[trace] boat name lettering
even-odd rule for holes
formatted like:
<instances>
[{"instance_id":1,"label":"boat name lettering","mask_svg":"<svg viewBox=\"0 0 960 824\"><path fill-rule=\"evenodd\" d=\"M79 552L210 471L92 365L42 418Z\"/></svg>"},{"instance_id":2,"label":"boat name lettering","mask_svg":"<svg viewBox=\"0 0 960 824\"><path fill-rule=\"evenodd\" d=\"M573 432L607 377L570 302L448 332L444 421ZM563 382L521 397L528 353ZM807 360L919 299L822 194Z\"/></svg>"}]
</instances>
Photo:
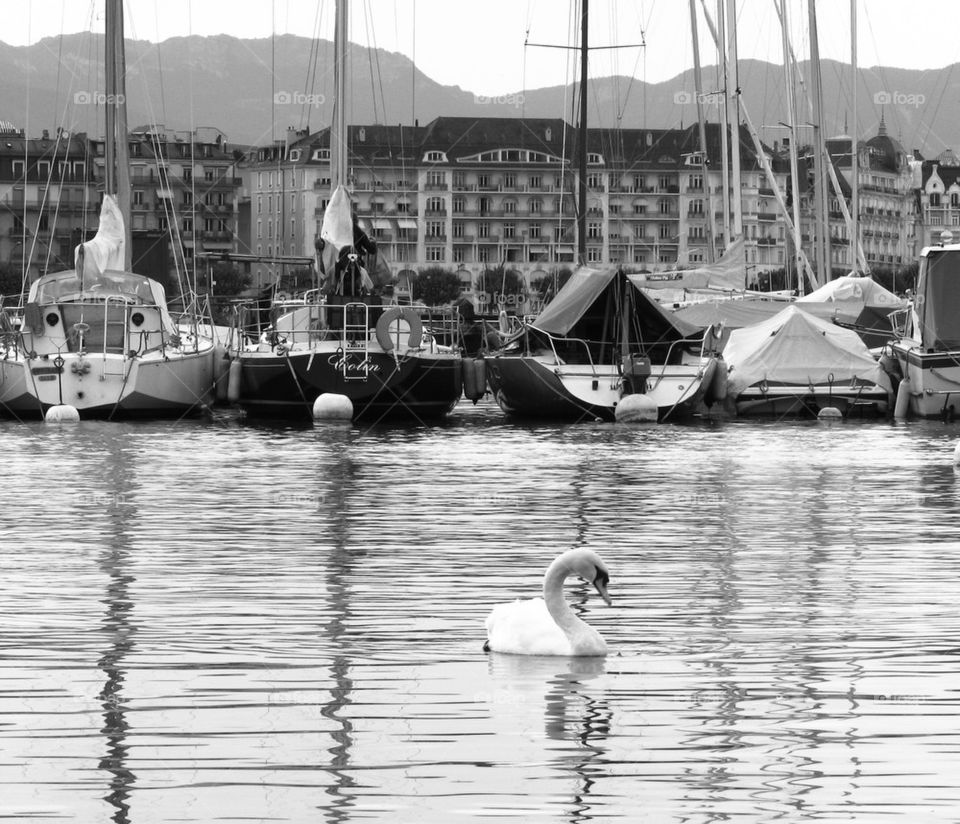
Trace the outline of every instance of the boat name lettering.
<instances>
[{"instance_id":1,"label":"boat name lettering","mask_svg":"<svg viewBox=\"0 0 960 824\"><path fill-rule=\"evenodd\" d=\"M371 361L367 356L359 360L349 357L349 353L331 355L328 359L328 364L338 370L342 370L348 372L380 372L380 365Z\"/></svg>"}]
</instances>

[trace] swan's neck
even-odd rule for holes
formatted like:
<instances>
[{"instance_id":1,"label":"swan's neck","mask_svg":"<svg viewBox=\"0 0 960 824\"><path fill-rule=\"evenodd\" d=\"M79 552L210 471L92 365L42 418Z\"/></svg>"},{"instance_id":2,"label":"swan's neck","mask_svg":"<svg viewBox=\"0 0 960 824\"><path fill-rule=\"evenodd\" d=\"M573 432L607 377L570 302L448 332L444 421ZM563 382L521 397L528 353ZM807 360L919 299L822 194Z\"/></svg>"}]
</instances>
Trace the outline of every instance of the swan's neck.
<instances>
[{"instance_id":1,"label":"swan's neck","mask_svg":"<svg viewBox=\"0 0 960 824\"><path fill-rule=\"evenodd\" d=\"M571 572L564 564L555 562L548 569L545 575L543 587L544 600L548 611L555 622L572 642L585 630L589 630L588 625L578 617L570 608L563 596L563 582Z\"/></svg>"}]
</instances>

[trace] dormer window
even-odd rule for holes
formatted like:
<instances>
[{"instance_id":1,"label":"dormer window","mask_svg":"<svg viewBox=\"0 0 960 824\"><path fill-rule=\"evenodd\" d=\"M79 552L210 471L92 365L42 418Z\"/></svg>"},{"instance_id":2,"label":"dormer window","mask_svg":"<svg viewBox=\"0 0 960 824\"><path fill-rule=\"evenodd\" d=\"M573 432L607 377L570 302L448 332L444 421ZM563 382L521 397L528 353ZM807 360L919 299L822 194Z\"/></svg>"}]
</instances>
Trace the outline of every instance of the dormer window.
<instances>
[{"instance_id":1,"label":"dormer window","mask_svg":"<svg viewBox=\"0 0 960 824\"><path fill-rule=\"evenodd\" d=\"M323 148L321 149L316 149L313 153L312 159L315 161L328 161L331 159L330 150L329 148Z\"/></svg>"},{"instance_id":2,"label":"dormer window","mask_svg":"<svg viewBox=\"0 0 960 824\"><path fill-rule=\"evenodd\" d=\"M447 159L445 153L441 151L427 151L425 157L425 162L447 162Z\"/></svg>"},{"instance_id":3,"label":"dormer window","mask_svg":"<svg viewBox=\"0 0 960 824\"><path fill-rule=\"evenodd\" d=\"M601 154L592 152L588 152L587 159L588 165L602 165L604 161Z\"/></svg>"},{"instance_id":4,"label":"dormer window","mask_svg":"<svg viewBox=\"0 0 960 824\"><path fill-rule=\"evenodd\" d=\"M293 162L299 161L301 156L301 149L294 149L290 151L289 160Z\"/></svg>"}]
</instances>

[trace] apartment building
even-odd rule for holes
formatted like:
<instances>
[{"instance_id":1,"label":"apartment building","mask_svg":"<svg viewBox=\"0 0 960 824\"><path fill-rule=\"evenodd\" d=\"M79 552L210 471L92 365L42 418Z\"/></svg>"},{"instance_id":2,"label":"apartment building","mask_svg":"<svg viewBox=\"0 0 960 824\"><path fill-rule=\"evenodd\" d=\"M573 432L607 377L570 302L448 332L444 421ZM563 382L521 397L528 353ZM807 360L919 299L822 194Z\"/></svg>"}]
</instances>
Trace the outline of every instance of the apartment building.
<instances>
[{"instance_id":1,"label":"apartment building","mask_svg":"<svg viewBox=\"0 0 960 824\"><path fill-rule=\"evenodd\" d=\"M0 133L0 260L34 279L43 271L72 267L75 247L87 231L95 230L98 222L99 204L89 143L85 134L71 135L59 129L55 136L44 130L40 138L28 138L23 131L7 126Z\"/></svg>"},{"instance_id":2,"label":"apartment building","mask_svg":"<svg viewBox=\"0 0 960 824\"><path fill-rule=\"evenodd\" d=\"M131 229L135 270L172 283L199 252L234 251L238 225L237 195L241 183L236 171L237 160L218 129L202 129L190 134L167 131L161 125L132 130L129 139L131 190ZM42 272L72 267L75 245L96 232L104 184L105 148L103 138L93 139L84 134L71 135L61 130L52 136L45 130L40 138L27 138L22 130L9 129L0 133L0 260L25 271L32 280Z\"/></svg>"},{"instance_id":3,"label":"apartment building","mask_svg":"<svg viewBox=\"0 0 960 824\"><path fill-rule=\"evenodd\" d=\"M351 126L348 132L349 168L347 184L356 200L358 214L401 276L435 264L458 271L466 289L484 269L502 264L523 274L528 281L575 262L577 247L576 207L578 187L576 130L560 119L474 118L440 117L425 126ZM654 270L707 262L712 227L717 256L724 247L719 127L708 128L707 155L713 159L704 178L697 129L589 130L587 151L586 255L588 264L617 262ZM254 151L243 171L250 215L249 251L259 256L312 255L329 193L329 129L310 135L290 131L286 140ZM741 185L748 266L761 270L784 265L784 228L774 210L771 187L756 158L745 128L741 133ZM776 185L785 186L786 172L780 167L775 173ZM260 279L270 278L271 266L261 265Z\"/></svg>"}]
</instances>

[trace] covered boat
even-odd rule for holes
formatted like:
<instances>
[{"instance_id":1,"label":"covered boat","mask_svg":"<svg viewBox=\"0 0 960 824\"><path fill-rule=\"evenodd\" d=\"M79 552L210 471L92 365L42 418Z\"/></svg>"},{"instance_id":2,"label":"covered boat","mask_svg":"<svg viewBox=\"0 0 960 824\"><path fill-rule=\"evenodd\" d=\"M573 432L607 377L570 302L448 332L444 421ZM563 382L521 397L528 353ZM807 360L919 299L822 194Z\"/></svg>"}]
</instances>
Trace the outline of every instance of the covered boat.
<instances>
[{"instance_id":1,"label":"covered boat","mask_svg":"<svg viewBox=\"0 0 960 824\"><path fill-rule=\"evenodd\" d=\"M898 389L897 414L933 418L951 419L955 417L960 398L960 244L946 244L941 246L924 248L921 253L916 293L904 315L905 321L901 335L890 344L888 351L895 360L902 380Z\"/></svg>"},{"instance_id":2,"label":"covered boat","mask_svg":"<svg viewBox=\"0 0 960 824\"><path fill-rule=\"evenodd\" d=\"M890 380L857 333L810 314L794 304L767 320L731 332L722 353L728 369L727 393L738 414L816 414L825 407L835 407L845 414L884 414L890 406L892 388Z\"/></svg>"},{"instance_id":3,"label":"covered boat","mask_svg":"<svg viewBox=\"0 0 960 824\"><path fill-rule=\"evenodd\" d=\"M572 419L591 418L613 419L622 394L645 393L655 402L661 419L694 411L712 377L716 360L703 350L702 335L648 297L632 277L615 268L595 269L580 266L544 310L485 360L489 385L501 408L510 415Z\"/></svg>"}]
</instances>

